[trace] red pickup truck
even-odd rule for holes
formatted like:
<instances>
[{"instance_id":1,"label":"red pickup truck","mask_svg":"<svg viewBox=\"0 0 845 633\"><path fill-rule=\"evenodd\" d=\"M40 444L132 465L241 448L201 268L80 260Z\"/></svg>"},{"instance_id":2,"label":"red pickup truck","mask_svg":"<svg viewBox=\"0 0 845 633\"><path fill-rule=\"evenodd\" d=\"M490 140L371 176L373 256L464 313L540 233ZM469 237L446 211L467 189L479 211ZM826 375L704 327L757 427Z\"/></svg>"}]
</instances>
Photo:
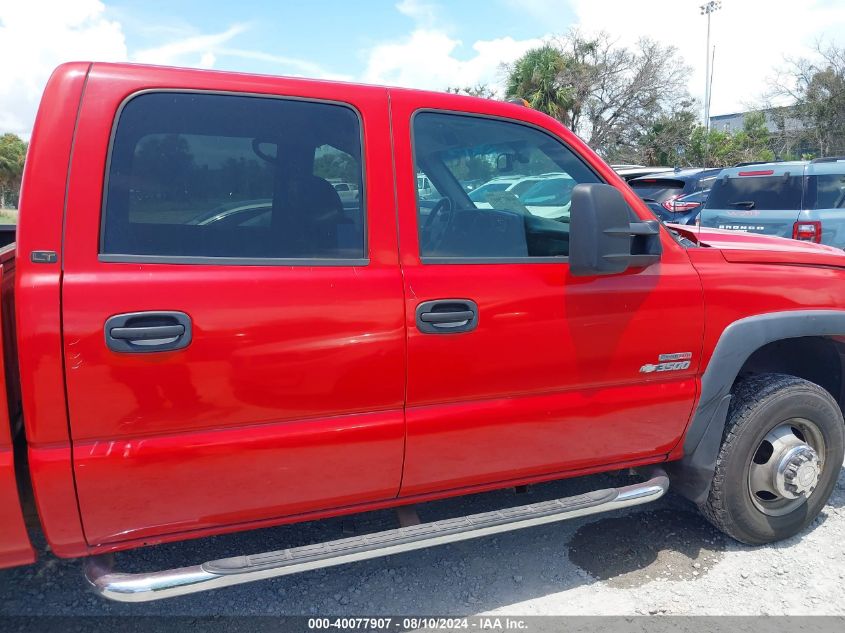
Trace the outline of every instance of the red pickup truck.
<instances>
[{"instance_id":1,"label":"red pickup truck","mask_svg":"<svg viewBox=\"0 0 845 633\"><path fill-rule=\"evenodd\" d=\"M776 238L661 225L607 165L560 123L525 106L456 95L319 81L129 65L70 63L57 68L44 92L27 158L17 242L0 253L4 390L0 418L0 566L33 562L24 516L37 523L57 557L88 557L85 575L93 589L111 599L141 602L647 503L672 488L694 501L712 523L742 542L759 545L796 534L818 516L842 468L845 336L845 254L833 248ZM110 555L118 550L388 507L403 507L397 529L276 552L249 553L184 568L121 574ZM433 523L417 523L411 504L486 490L624 469L640 469L641 483ZM359 195L340 198L343 183Z\"/></svg>"}]
</instances>

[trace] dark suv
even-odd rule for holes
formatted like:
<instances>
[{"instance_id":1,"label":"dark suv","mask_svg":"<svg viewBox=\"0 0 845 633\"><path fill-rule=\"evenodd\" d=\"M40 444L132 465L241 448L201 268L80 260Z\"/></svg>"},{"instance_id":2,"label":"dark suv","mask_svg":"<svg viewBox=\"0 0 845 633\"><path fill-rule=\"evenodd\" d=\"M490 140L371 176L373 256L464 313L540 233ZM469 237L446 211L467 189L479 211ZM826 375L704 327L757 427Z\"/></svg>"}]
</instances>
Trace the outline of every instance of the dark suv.
<instances>
[{"instance_id":1,"label":"dark suv","mask_svg":"<svg viewBox=\"0 0 845 633\"><path fill-rule=\"evenodd\" d=\"M694 224L705 201L710 188L722 168L712 169L691 168L693 169L677 169L671 172L663 172L640 177L631 180L627 183L641 199L646 202L657 218L665 222L680 224Z\"/></svg>"}]
</instances>

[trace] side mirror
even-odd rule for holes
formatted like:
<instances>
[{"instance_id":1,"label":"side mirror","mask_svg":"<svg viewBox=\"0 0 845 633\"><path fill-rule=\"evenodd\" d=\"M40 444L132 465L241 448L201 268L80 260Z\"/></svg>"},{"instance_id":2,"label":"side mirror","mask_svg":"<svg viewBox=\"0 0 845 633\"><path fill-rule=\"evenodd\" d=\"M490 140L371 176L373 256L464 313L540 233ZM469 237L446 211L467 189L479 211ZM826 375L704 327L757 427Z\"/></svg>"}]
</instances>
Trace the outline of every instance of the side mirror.
<instances>
[{"instance_id":1,"label":"side mirror","mask_svg":"<svg viewBox=\"0 0 845 633\"><path fill-rule=\"evenodd\" d=\"M659 223L655 221L631 221L632 215L629 207L621 193L614 187L604 184L577 184L573 189L570 211L570 244L569 263L572 276L590 276L616 274L621 273L633 266L644 267L659 261L661 250L659 235Z\"/></svg>"}]
</instances>

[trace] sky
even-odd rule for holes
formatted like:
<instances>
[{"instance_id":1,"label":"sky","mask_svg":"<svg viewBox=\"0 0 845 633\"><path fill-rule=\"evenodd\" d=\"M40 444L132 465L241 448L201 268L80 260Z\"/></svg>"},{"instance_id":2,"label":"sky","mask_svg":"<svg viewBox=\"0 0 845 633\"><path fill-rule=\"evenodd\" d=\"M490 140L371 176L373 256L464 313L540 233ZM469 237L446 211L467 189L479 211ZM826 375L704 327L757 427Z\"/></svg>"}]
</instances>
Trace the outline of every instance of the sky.
<instances>
[{"instance_id":1,"label":"sky","mask_svg":"<svg viewBox=\"0 0 845 633\"><path fill-rule=\"evenodd\" d=\"M439 90L482 82L502 87L502 65L553 36L577 27L584 34L606 31L621 45L630 45L643 36L676 47L690 69L689 92L703 102L706 22L698 7L704 0L295 0L240 0L224 2L201 0L0 0L0 132L12 131L28 139L41 93L51 71L60 63L73 60L124 61L364 82ZM742 111L759 102L787 57L809 56L817 39L845 44L845 0L725 0L712 19L712 43L716 46L711 115Z\"/></svg>"}]
</instances>

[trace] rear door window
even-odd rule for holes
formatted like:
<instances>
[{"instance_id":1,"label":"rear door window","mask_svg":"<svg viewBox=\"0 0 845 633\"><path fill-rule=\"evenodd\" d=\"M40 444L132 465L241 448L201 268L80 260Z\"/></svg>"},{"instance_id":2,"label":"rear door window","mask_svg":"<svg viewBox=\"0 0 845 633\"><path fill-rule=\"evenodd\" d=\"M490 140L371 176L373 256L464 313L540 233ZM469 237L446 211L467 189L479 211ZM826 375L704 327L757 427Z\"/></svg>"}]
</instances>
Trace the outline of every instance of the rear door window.
<instances>
[{"instance_id":1,"label":"rear door window","mask_svg":"<svg viewBox=\"0 0 845 633\"><path fill-rule=\"evenodd\" d=\"M715 181L706 205L708 209L765 210L799 210L802 205L802 186L803 176L799 175L793 176L787 174L775 176L720 177Z\"/></svg>"},{"instance_id":2,"label":"rear door window","mask_svg":"<svg viewBox=\"0 0 845 633\"><path fill-rule=\"evenodd\" d=\"M276 259L359 260L365 258L364 197L344 202L338 192L342 186L348 199L350 184L361 185L363 172L359 117L350 107L327 103L254 96L162 92L137 95L124 105L116 125L108 169L100 246L101 260L110 261L160 260L202 264L208 258L235 259L231 263L256 263Z\"/></svg>"},{"instance_id":3,"label":"rear door window","mask_svg":"<svg viewBox=\"0 0 845 633\"><path fill-rule=\"evenodd\" d=\"M685 181L674 179L647 179L643 180L631 181L628 183L638 196L646 202L652 202L661 203L669 199L682 193L685 185Z\"/></svg>"}]
</instances>

